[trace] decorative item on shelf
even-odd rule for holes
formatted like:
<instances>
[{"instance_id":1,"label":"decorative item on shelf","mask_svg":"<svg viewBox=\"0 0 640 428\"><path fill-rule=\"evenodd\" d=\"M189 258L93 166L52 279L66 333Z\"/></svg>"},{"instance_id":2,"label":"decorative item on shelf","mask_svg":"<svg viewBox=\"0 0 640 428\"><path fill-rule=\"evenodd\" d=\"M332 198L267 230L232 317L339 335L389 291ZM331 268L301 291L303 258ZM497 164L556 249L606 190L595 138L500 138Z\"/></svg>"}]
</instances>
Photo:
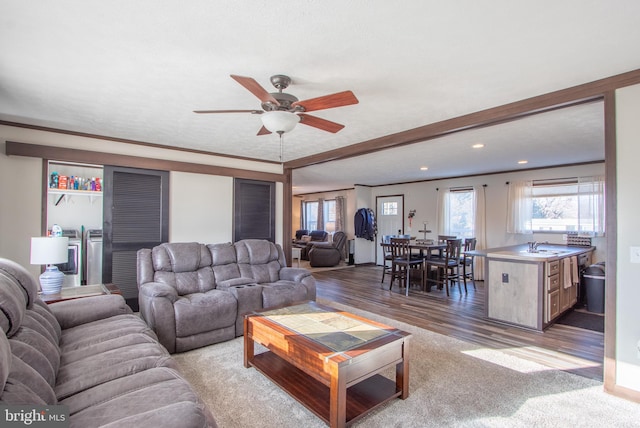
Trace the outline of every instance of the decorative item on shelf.
<instances>
[{"instance_id":1,"label":"decorative item on shelf","mask_svg":"<svg viewBox=\"0 0 640 428\"><path fill-rule=\"evenodd\" d=\"M46 270L39 276L42 294L54 294L60 292L64 279L64 274L60 272L55 264L68 262L68 237L32 237L31 241L30 264L47 265Z\"/></svg>"}]
</instances>

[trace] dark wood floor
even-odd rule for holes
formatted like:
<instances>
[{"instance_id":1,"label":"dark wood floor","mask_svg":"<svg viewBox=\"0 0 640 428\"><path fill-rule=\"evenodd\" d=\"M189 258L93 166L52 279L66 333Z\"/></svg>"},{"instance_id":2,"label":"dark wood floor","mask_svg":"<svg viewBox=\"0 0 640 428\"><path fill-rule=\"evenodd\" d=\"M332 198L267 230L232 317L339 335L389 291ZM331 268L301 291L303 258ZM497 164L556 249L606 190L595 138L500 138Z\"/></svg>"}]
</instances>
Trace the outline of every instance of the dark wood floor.
<instances>
[{"instance_id":1,"label":"dark wood floor","mask_svg":"<svg viewBox=\"0 0 640 428\"><path fill-rule=\"evenodd\" d=\"M312 273L317 280L317 297L344 304L469 342L496 349L561 370L602 381L603 372L604 334L593 331L557 324L542 332L531 331L484 320L484 284L478 281L476 291L472 284L468 284L468 294L460 293L455 286L448 298L442 289L427 293L411 287L409 297L396 285L388 291L388 274L383 288L381 282L382 268L374 265L360 265L350 268Z\"/></svg>"}]
</instances>

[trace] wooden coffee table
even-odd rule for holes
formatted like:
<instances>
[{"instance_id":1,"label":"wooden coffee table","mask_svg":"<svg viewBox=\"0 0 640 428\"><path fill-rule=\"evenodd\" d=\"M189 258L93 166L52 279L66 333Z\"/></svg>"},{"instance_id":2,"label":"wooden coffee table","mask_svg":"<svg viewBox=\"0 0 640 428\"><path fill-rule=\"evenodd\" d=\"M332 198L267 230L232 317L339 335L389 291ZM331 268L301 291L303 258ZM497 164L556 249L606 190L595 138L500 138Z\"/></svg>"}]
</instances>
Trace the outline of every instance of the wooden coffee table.
<instances>
[{"instance_id":1,"label":"wooden coffee table","mask_svg":"<svg viewBox=\"0 0 640 428\"><path fill-rule=\"evenodd\" d=\"M361 317L313 302L308 302L292 306L247 314L244 319L244 367L252 366L262 373L332 427L343 427L352 423L373 409L395 398L407 399L409 392L408 333ZM395 365L395 380L383 376L380 372ZM267 352L254 354L254 346L256 342L267 348Z\"/></svg>"}]
</instances>

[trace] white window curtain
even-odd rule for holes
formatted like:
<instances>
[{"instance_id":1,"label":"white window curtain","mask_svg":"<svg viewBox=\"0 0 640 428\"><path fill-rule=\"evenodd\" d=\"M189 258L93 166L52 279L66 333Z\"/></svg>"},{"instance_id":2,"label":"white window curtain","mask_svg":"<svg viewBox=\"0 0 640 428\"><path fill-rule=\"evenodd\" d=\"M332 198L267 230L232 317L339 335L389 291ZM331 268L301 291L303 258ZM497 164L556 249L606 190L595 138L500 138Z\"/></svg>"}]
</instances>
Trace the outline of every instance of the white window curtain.
<instances>
[{"instance_id":1,"label":"white window curtain","mask_svg":"<svg viewBox=\"0 0 640 428\"><path fill-rule=\"evenodd\" d=\"M474 220L474 232L476 240L476 250L482 249L486 249L486 223L485 186L473 186L474 193L475 205ZM474 280L484 280L484 267L483 258L475 257L474 260Z\"/></svg>"},{"instance_id":2,"label":"white window curtain","mask_svg":"<svg viewBox=\"0 0 640 428\"><path fill-rule=\"evenodd\" d=\"M533 204L532 195L533 181L509 182L509 188L507 204L507 232L517 234L533 234L532 226Z\"/></svg>"},{"instance_id":3,"label":"white window curtain","mask_svg":"<svg viewBox=\"0 0 640 428\"><path fill-rule=\"evenodd\" d=\"M599 176L593 177L582 177L578 178L578 231L581 233L591 233L595 236L603 236L605 232L605 197L604 188L605 186L604 177Z\"/></svg>"},{"instance_id":4,"label":"white window curtain","mask_svg":"<svg viewBox=\"0 0 640 428\"><path fill-rule=\"evenodd\" d=\"M437 208L438 222L437 220L438 231L438 235L450 235L450 214L449 197L450 191L449 187L444 189L438 189Z\"/></svg>"}]
</instances>

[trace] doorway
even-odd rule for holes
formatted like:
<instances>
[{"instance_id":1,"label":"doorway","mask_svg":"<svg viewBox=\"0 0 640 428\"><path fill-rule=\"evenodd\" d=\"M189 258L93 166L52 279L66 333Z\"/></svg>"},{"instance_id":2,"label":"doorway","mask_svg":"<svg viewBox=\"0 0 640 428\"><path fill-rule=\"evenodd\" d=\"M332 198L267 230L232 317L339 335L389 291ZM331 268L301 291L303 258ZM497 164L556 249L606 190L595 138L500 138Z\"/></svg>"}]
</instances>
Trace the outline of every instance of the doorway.
<instances>
[{"instance_id":1,"label":"doorway","mask_svg":"<svg viewBox=\"0 0 640 428\"><path fill-rule=\"evenodd\" d=\"M388 196L382 196L376 197L376 207L377 231L378 231L376 243L376 265L384 265L384 255L380 245L385 235L393 235L402 234L404 230L404 224L403 220L404 214L404 195L392 195Z\"/></svg>"}]
</instances>

